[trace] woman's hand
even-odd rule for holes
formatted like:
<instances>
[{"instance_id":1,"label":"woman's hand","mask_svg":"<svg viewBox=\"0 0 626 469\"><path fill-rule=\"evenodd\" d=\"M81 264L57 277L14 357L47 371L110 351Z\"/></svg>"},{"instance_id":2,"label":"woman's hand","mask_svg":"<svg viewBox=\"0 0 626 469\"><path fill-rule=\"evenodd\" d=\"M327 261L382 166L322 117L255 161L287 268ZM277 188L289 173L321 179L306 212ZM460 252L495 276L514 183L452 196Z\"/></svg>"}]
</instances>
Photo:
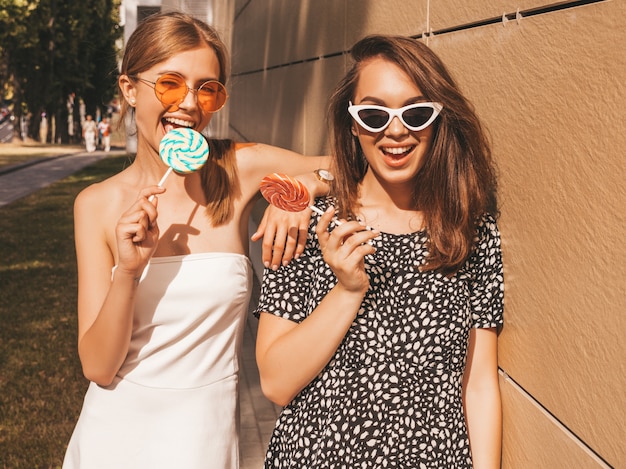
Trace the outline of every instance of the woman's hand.
<instances>
[{"instance_id":1,"label":"woman's hand","mask_svg":"<svg viewBox=\"0 0 626 469\"><path fill-rule=\"evenodd\" d=\"M155 196L150 202L148 198L163 193L165 189L156 185L142 190L137 200L120 218L116 227L116 233L118 249L118 270L132 274L136 277L140 275L155 251L159 237L159 230L157 222L157 210L158 200Z\"/></svg>"},{"instance_id":2,"label":"woman's hand","mask_svg":"<svg viewBox=\"0 0 626 469\"><path fill-rule=\"evenodd\" d=\"M342 221L340 225L335 227L332 232L327 231L335 213L334 207L329 207L319 220L316 230L324 260L331 268L338 280L338 285L348 291L365 293L369 287L369 279L364 266L364 256L375 253L375 249L369 242L380 234L376 231L367 229L356 221Z\"/></svg>"},{"instance_id":3,"label":"woman's hand","mask_svg":"<svg viewBox=\"0 0 626 469\"><path fill-rule=\"evenodd\" d=\"M306 243L308 226L311 214L309 209L298 212L290 212L284 211L270 204L266 209L256 232L252 235L251 240L256 241L263 238L262 247L262 260L265 267L275 270L281 265L286 265L293 259L298 257L303 253Z\"/></svg>"}]
</instances>

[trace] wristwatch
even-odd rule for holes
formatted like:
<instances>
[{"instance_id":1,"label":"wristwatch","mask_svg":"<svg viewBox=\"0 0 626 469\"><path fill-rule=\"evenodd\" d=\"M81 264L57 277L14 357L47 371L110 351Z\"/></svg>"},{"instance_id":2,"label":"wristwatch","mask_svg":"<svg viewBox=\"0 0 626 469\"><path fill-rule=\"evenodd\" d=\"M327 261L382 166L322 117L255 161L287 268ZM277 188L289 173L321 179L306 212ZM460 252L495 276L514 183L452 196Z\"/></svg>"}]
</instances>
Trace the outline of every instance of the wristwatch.
<instances>
[{"instance_id":1,"label":"wristwatch","mask_svg":"<svg viewBox=\"0 0 626 469\"><path fill-rule=\"evenodd\" d=\"M317 169L313 171L315 172L314 173L319 180L327 184L329 184L333 179L334 181L334 176L328 170L322 169Z\"/></svg>"}]
</instances>

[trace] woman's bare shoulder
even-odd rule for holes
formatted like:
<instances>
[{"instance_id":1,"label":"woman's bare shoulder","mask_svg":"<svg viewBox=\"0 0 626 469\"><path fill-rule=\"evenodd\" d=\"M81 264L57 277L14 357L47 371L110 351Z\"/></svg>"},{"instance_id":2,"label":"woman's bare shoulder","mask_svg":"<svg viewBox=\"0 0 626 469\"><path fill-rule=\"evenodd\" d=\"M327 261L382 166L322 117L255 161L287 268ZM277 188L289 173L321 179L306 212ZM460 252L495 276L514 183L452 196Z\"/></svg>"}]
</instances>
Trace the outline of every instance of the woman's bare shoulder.
<instances>
[{"instance_id":1,"label":"woman's bare shoulder","mask_svg":"<svg viewBox=\"0 0 626 469\"><path fill-rule=\"evenodd\" d=\"M132 202L138 193L138 190L128 182L127 176L122 172L114 175L100 182L94 183L83 189L77 196L74 203L75 211L82 210L86 210L93 211L103 216L107 213L116 212L119 217L121 208L128 204L129 198Z\"/></svg>"}]
</instances>

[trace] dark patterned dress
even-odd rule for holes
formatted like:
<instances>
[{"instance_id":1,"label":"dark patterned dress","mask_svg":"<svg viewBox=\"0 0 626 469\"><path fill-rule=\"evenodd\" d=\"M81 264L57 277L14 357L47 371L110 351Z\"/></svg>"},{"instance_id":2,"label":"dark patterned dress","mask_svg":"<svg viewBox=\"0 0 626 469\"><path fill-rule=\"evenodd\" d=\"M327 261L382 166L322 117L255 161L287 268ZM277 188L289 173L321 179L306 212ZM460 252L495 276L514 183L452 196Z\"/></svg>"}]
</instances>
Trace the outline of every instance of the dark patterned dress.
<instances>
[{"instance_id":1,"label":"dark patterned dress","mask_svg":"<svg viewBox=\"0 0 626 469\"><path fill-rule=\"evenodd\" d=\"M377 252L364 258L370 279L370 287L353 324L331 360L318 376L284 408L276 424L266 456L265 468L311 468L472 468L472 463L461 397L463 376L470 328L500 327L503 322L503 276L499 233L494 219L486 215L479 225L475 250L462 269L452 278L431 272L420 272L416 267L424 262L427 237L426 232L398 235L382 233L374 242ZM297 322L306 318L335 284L337 279L322 257L314 228L320 216L314 216L309 227L307 247L303 256L275 272L266 269L257 315L264 311ZM318 201L317 206L325 211L327 201Z\"/></svg>"}]
</instances>

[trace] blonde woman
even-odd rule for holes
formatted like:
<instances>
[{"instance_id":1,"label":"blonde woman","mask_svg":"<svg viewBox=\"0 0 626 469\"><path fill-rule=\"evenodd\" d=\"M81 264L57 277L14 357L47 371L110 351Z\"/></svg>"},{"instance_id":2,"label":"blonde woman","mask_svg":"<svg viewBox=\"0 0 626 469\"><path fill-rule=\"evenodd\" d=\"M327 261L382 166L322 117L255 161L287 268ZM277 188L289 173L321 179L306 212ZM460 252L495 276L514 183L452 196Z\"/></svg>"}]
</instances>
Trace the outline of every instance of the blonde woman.
<instances>
[{"instance_id":1,"label":"blonde woman","mask_svg":"<svg viewBox=\"0 0 626 469\"><path fill-rule=\"evenodd\" d=\"M209 160L200 171L185 175L171 174L162 188L156 185L168 168L159 157L159 143L169 129L185 126L201 132L226 101L227 51L212 27L180 12L153 15L140 24L127 43L118 84L123 98L122 116L131 111L137 127L137 153L133 163L119 173L82 191L75 201L75 232L78 267L78 349L84 375L91 381L80 416L66 454L63 468L238 468L237 402L239 349L250 295L252 270L247 254L249 217L262 177L273 170L289 174L312 173L324 160L264 145L239 145L227 140L210 140ZM269 258L281 262L281 240ZM277 229L268 227L272 238Z\"/></svg>"}]
</instances>

